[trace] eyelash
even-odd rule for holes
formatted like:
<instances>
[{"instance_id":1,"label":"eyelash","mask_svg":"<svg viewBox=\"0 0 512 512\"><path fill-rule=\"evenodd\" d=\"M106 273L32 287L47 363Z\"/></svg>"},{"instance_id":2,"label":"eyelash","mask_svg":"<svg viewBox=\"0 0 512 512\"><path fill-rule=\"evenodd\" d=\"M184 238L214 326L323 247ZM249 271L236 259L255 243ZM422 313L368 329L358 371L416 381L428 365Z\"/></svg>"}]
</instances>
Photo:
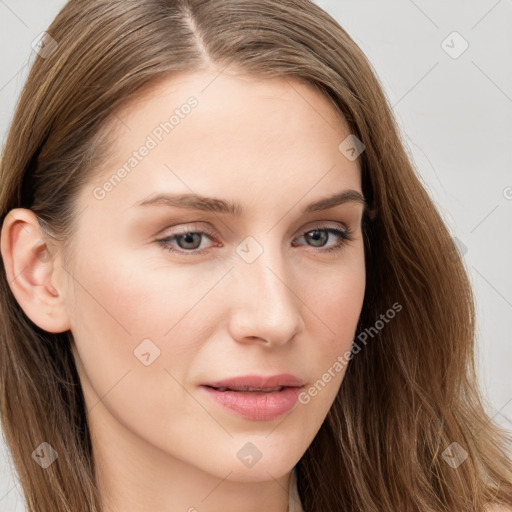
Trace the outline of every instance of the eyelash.
<instances>
[{"instance_id":1,"label":"eyelash","mask_svg":"<svg viewBox=\"0 0 512 512\"><path fill-rule=\"evenodd\" d=\"M342 250L348 242L353 241L353 232L348 228L343 229L326 226L317 226L304 232L301 236L314 231L325 231L332 234L338 235L341 239L341 241L334 245L326 249L322 249L317 252L324 253L334 253ZM215 234L206 229L207 230L198 231L190 230L179 232L165 238L156 240L167 251L187 256L194 255L202 255L207 249L200 250L196 249L187 250L176 250L169 242L177 237L192 233L195 234L206 235L212 239L215 239Z\"/></svg>"}]
</instances>

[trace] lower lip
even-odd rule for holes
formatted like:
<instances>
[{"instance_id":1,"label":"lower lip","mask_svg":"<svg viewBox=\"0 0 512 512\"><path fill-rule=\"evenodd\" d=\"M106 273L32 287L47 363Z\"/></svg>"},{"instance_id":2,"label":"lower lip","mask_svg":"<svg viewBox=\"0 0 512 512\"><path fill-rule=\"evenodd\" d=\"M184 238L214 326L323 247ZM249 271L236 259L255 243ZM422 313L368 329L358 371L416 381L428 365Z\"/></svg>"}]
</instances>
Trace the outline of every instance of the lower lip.
<instances>
[{"instance_id":1,"label":"lower lip","mask_svg":"<svg viewBox=\"0 0 512 512\"><path fill-rule=\"evenodd\" d=\"M291 410L295 404L301 391L302 387L287 387L280 391L266 392L219 391L213 388L205 386L201 386L212 398L225 407L239 415L251 420L257 420L262 421L274 419Z\"/></svg>"}]
</instances>

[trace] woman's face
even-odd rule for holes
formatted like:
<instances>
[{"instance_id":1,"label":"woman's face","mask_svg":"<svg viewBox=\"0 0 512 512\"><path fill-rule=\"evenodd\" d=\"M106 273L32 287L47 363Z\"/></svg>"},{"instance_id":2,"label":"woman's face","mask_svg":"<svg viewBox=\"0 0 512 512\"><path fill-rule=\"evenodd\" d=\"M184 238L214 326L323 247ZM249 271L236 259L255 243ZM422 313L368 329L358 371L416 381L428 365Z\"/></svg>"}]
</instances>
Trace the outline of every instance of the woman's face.
<instances>
[{"instance_id":1,"label":"woman's face","mask_svg":"<svg viewBox=\"0 0 512 512\"><path fill-rule=\"evenodd\" d=\"M226 72L183 74L164 82L116 114L110 156L100 176L80 191L72 265L62 286L74 341L73 349L84 390L95 450L105 466L126 458L140 466L195 468L216 477L236 481L262 481L283 476L297 463L317 433L339 389L345 369L335 364L352 345L365 290L365 269L361 223L364 204L354 199L307 210L309 205L350 190L362 194L359 164L338 148L350 133L326 97L298 81L281 79L261 80ZM203 385L242 376L273 376L291 373L304 387L269 393L212 390ZM236 213L224 205L236 203ZM353 240L343 240L348 228Z\"/></svg>"}]
</instances>

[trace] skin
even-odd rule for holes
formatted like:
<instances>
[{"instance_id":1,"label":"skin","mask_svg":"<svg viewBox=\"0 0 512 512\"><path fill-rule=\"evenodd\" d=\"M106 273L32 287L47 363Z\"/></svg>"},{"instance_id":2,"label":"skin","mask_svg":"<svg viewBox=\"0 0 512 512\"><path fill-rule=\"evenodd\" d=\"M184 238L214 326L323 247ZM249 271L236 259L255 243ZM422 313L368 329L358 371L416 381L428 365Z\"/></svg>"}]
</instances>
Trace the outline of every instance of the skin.
<instances>
[{"instance_id":1,"label":"skin","mask_svg":"<svg viewBox=\"0 0 512 512\"><path fill-rule=\"evenodd\" d=\"M12 209L2 227L1 250L12 291L28 317L47 332L73 332L72 347L84 393L105 512L142 510L228 512L237 510L283 512L287 509L289 475L316 435L340 387L345 368L306 404L297 403L292 411L273 420L255 421L242 418L221 407L198 387L202 382L244 375L290 373L304 379L308 390L352 344L366 286L361 224L363 205L352 201L324 211L303 215L300 210L310 203L348 188L362 193L359 163L346 158L337 146L351 133L329 100L308 85L291 79L260 80L227 70L211 70L171 77L124 107L113 120L111 152L100 173L77 197L79 215L68 266L64 266L63 247L39 242L44 237L31 210ZM192 95L199 103L135 168L100 201L93 194L143 144L149 133ZM236 201L244 208L240 216L166 206L135 206L157 192L192 193ZM207 228L216 234L199 238L195 255L171 253L156 241L182 231L197 232ZM337 252L322 252L344 240L323 230L319 242L304 235L312 230L328 227L351 228L353 238ZM133 353L147 337L160 349L160 355L147 367ZM249 441L261 451L262 458L249 469L238 459L237 452ZM250 235L263 251L251 264L236 251ZM194 242L173 239L167 244L184 253Z\"/></svg>"}]
</instances>

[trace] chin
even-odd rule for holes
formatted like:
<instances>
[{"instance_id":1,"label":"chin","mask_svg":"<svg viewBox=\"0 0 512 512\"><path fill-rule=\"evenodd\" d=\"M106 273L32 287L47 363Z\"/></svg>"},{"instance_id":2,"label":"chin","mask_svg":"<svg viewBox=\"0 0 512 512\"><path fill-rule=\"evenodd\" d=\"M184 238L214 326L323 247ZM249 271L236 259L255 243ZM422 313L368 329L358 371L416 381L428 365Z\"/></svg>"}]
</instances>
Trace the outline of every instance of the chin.
<instances>
[{"instance_id":1,"label":"chin","mask_svg":"<svg viewBox=\"0 0 512 512\"><path fill-rule=\"evenodd\" d=\"M231 441L230 452L235 456L227 458L220 452L214 459L218 459L217 473L222 466L223 477L229 473L228 480L241 482L254 481L267 481L274 478L279 478L291 471L303 454L297 451L297 445L289 435L284 439L275 432L268 437L268 433L257 436L236 436Z\"/></svg>"}]
</instances>

